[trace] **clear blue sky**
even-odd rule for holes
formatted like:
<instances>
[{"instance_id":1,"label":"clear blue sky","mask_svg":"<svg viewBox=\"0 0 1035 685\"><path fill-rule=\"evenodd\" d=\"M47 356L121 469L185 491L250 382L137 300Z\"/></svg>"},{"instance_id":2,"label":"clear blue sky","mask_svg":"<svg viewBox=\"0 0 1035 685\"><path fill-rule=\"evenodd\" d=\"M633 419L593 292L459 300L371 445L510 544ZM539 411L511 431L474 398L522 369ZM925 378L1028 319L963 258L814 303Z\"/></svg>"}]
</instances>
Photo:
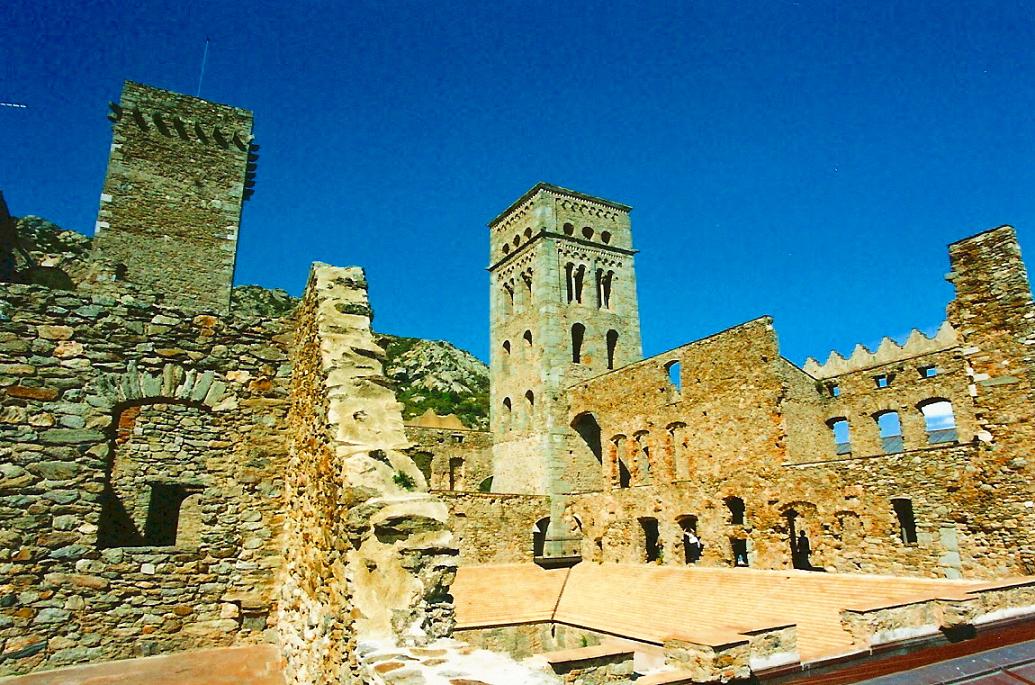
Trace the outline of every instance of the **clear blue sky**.
<instances>
[{"instance_id":1,"label":"clear blue sky","mask_svg":"<svg viewBox=\"0 0 1035 685\"><path fill-rule=\"evenodd\" d=\"M774 315L784 354L796 362L826 353L938 325L951 294L945 243L995 225L1012 222L1030 254L1035 254L1035 5L1004 0L969 2L851 2L517 3L369 2L225 3L192 1L127 3L7 0L0 9L0 100L26 103L29 109L0 108L0 183L15 214L41 214L69 228L91 233L111 138L105 102L117 99L123 78L194 93L205 36L213 41L201 96L254 110L261 155L256 194L244 210L237 280L300 292L312 260L366 267L379 331L447 340L487 357L487 222L539 179L632 205L645 354L653 354L762 314Z\"/></svg>"}]
</instances>

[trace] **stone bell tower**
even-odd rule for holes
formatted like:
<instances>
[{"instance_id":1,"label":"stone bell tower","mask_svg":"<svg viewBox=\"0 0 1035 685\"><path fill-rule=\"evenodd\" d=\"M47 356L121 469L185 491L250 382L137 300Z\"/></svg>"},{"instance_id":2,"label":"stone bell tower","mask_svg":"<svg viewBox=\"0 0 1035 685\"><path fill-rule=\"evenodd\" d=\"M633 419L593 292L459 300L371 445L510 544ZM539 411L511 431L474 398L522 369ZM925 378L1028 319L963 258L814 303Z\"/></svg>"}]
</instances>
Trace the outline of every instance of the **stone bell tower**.
<instances>
[{"instance_id":1,"label":"stone bell tower","mask_svg":"<svg viewBox=\"0 0 1035 685\"><path fill-rule=\"evenodd\" d=\"M93 260L114 266L119 279L165 294L165 302L186 309L226 313L229 309L243 201L250 195L255 167L251 112L128 81L124 85L119 105L112 103L109 118L113 123L113 140L95 231Z\"/></svg>"},{"instance_id":2,"label":"stone bell tower","mask_svg":"<svg viewBox=\"0 0 1035 685\"><path fill-rule=\"evenodd\" d=\"M490 374L491 428L493 435L493 492L559 494L603 487L600 459L572 427L565 390L570 385L642 359L629 206L539 182L490 223Z\"/></svg>"}]
</instances>

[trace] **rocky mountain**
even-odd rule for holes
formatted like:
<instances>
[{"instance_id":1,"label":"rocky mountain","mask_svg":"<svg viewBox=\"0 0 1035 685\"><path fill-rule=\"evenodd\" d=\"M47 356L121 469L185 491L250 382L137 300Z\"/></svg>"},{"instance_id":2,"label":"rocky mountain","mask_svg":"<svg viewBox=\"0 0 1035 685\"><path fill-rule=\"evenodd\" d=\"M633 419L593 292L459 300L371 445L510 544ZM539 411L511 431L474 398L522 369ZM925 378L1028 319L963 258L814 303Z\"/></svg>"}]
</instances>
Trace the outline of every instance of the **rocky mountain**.
<instances>
[{"instance_id":1,"label":"rocky mountain","mask_svg":"<svg viewBox=\"0 0 1035 685\"><path fill-rule=\"evenodd\" d=\"M469 428L488 429L489 368L477 358L445 341L435 341L380 334L378 342L386 349L385 374L396 386L397 396L404 406L404 418L412 418L424 413L429 408L441 415L455 413Z\"/></svg>"}]
</instances>

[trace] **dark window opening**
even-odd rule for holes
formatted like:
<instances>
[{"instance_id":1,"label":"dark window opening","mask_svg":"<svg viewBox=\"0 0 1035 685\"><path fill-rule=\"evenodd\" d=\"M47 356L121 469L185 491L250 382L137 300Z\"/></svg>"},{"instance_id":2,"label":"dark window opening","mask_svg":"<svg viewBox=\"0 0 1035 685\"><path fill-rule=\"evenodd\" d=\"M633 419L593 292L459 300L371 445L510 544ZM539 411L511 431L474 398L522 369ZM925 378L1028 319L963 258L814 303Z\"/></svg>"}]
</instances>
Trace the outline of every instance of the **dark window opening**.
<instances>
[{"instance_id":1,"label":"dark window opening","mask_svg":"<svg viewBox=\"0 0 1035 685\"><path fill-rule=\"evenodd\" d=\"M550 520L548 517L538 520L533 530L533 557L541 557L544 555L545 543L549 527Z\"/></svg>"},{"instance_id":2,"label":"dark window opening","mask_svg":"<svg viewBox=\"0 0 1035 685\"><path fill-rule=\"evenodd\" d=\"M493 480L492 476L486 478L479 483L478 490L479 492L486 493L491 492Z\"/></svg>"},{"instance_id":3,"label":"dark window opening","mask_svg":"<svg viewBox=\"0 0 1035 685\"><path fill-rule=\"evenodd\" d=\"M603 231L600 236L601 240L604 244L609 244L611 239L611 233L607 231Z\"/></svg>"},{"instance_id":4,"label":"dark window opening","mask_svg":"<svg viewBox=\"0 0 1035 685\"><path fill-rule=\"evenodd\" d=\"M529 408L530 413L533 408L534 408L535 400L533 391L529 390L525 394L525 398Z\"/></svg>"},{"instance_id":5,"label":"dark window opening","mask_svg":"<svg viewBox=\"0 0 1035 685\"><path fill-rule=\"evenodd\" d=\"M449 460L449 490L455 490L460 486L462 479L464 460L458 457L454 457Z\"/></svg>"},{"instance_id":6,"label":"dark window opening","mask_svg":"<svg viewBox=\"0 0 1035 685\"><path fill-rule=\"evenodd\" d=\"M744 525L745 521L745 506L744 502L741 498L734 496L726 497L724 501L730 513L730 525Z\"/></svg>"},{"instance_id":7,"label":"dark window opening","mask_svg":"<svg viewBox=\"0 0 1035 685\"><path fill-rule=\"evenodd\" d=\"M733 565L736 567L749 567L747 540L735 538L730 538L731 548L733 556Z\"/></svg>"},{"instance_id":8,"label":"dark window opening","mask_svg":"<svg viewBox=\"0 0 1035 685\"><path fill-rule=\"evenodd\" d=\"M614 273L613 271L608 271L604 276L602 282L602 307L606 309L610 309L610 303Z\"/></svg>"},{"instance_id":9,"label":"dark window opening","mask_svg":"<svg viewBox=\"0 0 1035 685\"><path fill-rule=\"evenodd\" d=\"M893 411L888 411L878 414L876 417L883 449L884 453L890 454L902 452L904 447L903 438L899 416L897 412Z\"/></svg>"},{"instance_id":10,"label":"dark window opening","mask_svg":"<svg viewBox=\"0 0 1035 685\"><path fill-rule=\"evenodd\" d=\"M915 520L912 503L910 499L906 498L897 498L892 500L892 504L897 518L899 528L900 538L904 544L916 544L917 538Z\"/></svg>"},{"instance_id":11,"label":"dark window opening","mask_svg":"<svg viewBox=\"0 0 1035 685\"><path fill-rule=\"evenodd\" d=\"M684 515L677 518L677 522L681 529L684 552L684 560L686 564L694 564L701 558L704 545L697 535L697 517L692 515Z\"/></svg>"},{"instance_id":12,"label":"dark window opening","mask_svg":"<svg viewBox=\"0 0 1035 685\"><path fill-rule=\"evenodd\" d=\"M563 226L563 230L564 234L570 236L574 234L574 225L571 223L565 223Z\"/></svg>"},{"instance_id":13,"label":"dark window opening","mask_svg":"<svg viewBox=\"0 0 1035 685\"><path fill-rule=\"evenodd\" d=\"M508 356L511 352L511 345L509 341L509 340L503 342L502 346L504 350L504 351Z\"/></svg>"},{"instance_id":14,"label":"dark window opening","mask_svg":"<svg viewBox=\"0 0 1035 685\"><path fill-rule=\"evenodd\" d=\"M603 308L603 290L602 292L603 284L603 272L601 269L597 269L594 273L595 279L595 286L596 304L598 308Z\"/></svg>"},{"instance_id":15,"label":"dark window opening","mask_svg":"<svg viewBox=\"0 0 1035 685\"><path fill-rule=\"evenodd\" d=\"M524 231L524 235L526 239L532 238L531 237L533 233L533 232L531 227L527 227Z\"/></svg>"},{"instance_id":16,"label":"dark window opening","mask_svg":"<svg viewBox=\"0 0 1035 685\"><path fill-rule=\"evenodd\" d=\"M567 303L573 302L574 297L574 287L573 283L574 275L574 264L570 262L565 265L566 298Z\"/></svg>"},{"instance_id":17,"label":"dark window opening","mask_svg":"<svg viewBox=\"0 0 1035 685\"><path fill-rule=\"evenodd\" d=\"M615 357L618 339L619 335L617 331L612 329L608 331L606 336L607 354L607 369L615 369Z\"/></svg>"},{"instance_id":18,"label":"dark window opening","mask_svg":"<svg viewBox=\"0 0 1035 685\"><path fill-rule=\"evenodd\" d=\"M841 391L839 385L834 383L828 385L829 393L831 397L840 397Z\"/></svg>"},{"instance_id":19,"label":"dark window opening","mask_svg":"<svg viewBox=\"0 0 1035 685\"><path fill-rule=\"evenodd\" d=\"M532 348L531 347L533 343L533 338L532 334L530 330L526 330L522 337L528 348Z\"/></svg>"},{"instance_id":20,"label":"dark window opening","mask_svg":"<svg viewBox=\"0 0 1035 685\"><path fill-rule=\"evenodd\" d=\"M877 388L885 388L889 387L890 383L890 379L889 375L885 374L881 374L874 378Z\"/></svg>"},{"instance_id":21,"label":"dark window opening","mask_svg":"<svg viewBox=\"0 0 1035 685\"><path fill-rule=\"evenodd\" d=\"M575 301L579 303L583 303L583 289L586 269L584 265L579 265L574 274L574 293Z\"/></svg>"},{"instance_id":22,"label":"dark window opening","mask_svg":"<svg viewBox=\"0 0 1035 685\"><path fill-rule=\"evenodd\" d=\"M588 240L592 238L594 234L594 229L588 226L584 226L582 230L582 234L584 238Z\"/></svg>"},{"instance_id":23,"label":"dark window opening","mask_svg":"<svg viewBox=\"0 0 1035 685\"><path fill-rule=\"evenodd\" d=\"M152 483L144 536L144 544L148 546L172 546L176 544L177 530L179 522L181 503L192 494L191 490L180 484L172 484Z\"/></svg>"},{"instance_id":24,"label":"dark window opening","mask_svg":"<svg viewBox=\"0 0 1035 685\"><path fill-rule=\"evenodd\" d=\"M514 290L509 284L504 286L503 307L505 314L510 314L513 312L514 304Z\"/></svg>"},{"instance_id":25,"label":"dark window opening","mask_svg":"<svg viewBox=\"0 0 1035 685\"><path fill-rule=\"evenodd\" d=\"M658 561L661 556L661 548L659 542L660 539L658 521L654 518L646 517L638 519L644 535L645 562L649 563Z\"/></svg>"},{"instance_id":26,"label":"dark window opening","mask_svg":"<svg viewBox=\"0 0 1035 685\"><path fill-rule=\"evenodd\" d=\"M619 473L619 487L624 489L631 487L631 473L623 460L619 457L618 461Z\"/></svg>"},{"instance_id":27,"label":"dark window opening","mask_svg":"<svg viewBox=\"0 0 1035 685\"><path fill-rule=\"evenodd\" d=\"M586 444L598 462L602 463L602 454L601 431L600 427L595 417L592 413L583 413L578 416L571 425Z\"/></svg>"},{"instance_id":28,"label":"dark window opening","mask_svg":"<svg viewBox=\"0 0 1035 685\"><path fill-rule=\"evenodd\" d=\"M799 515L793 508L784 513L787 520L788 537L790 546L792 565L793 569L806 570L813 570L810 558L812 549L810 541L804 529L798 529L797 522Z\"/></svg>"},{"instance_id":29,"label":"dark window opening","mask_svg":"<svg viewBox=\"0 0 1035 685\"><path fill-rule=\"evenodd\" d=\"M521 279L524 284L526 289L526 293L527 301L530 302L532 301L532 273L526 273L522 275Z\"/></svg>"},{"instance_id":30,"label":"dark window opening","mask_svg":"<svg viewBox=\"0 0 1035 685\"><path fill-rule=\"evenodd\" d=\"M580 323L576 323L571 327L572 351L572 361L577 364L581 363L582 355L582 348L586 327Z\"/></svg>"},{"instance_id":31,"label":"dark window opening","mask_svg":"<svg viewBox=\"0 0 1035 685\"><path fill-rule=\"evenodd\" d=\"M453 434L452 436L454 444L462 444L464 441L464 436L460 434Z\"/></svg>"},{"instance_id":32,"label":"dark window opening","mask_svg":"<svg viewBox=\"0 0 1035 685\"><path fill-rule=\"evenodd\" d=\"M921 378L929 378L937 376L938 372L937 368L934 365L924 366L917 368Z\"/></svg>"}]
</instances>

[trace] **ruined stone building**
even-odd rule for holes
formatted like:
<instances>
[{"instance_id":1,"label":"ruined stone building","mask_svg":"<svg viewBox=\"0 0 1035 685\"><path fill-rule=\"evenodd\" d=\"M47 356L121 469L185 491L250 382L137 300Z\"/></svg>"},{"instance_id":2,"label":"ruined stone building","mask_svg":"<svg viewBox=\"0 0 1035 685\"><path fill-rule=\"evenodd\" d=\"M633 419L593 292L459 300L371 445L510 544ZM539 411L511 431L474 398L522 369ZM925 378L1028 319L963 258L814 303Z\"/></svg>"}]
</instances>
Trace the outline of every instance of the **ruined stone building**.
<instances>
[{"instance_id":1,"label":"ruined stone building","mask_svg":"<svg viewBox=\"0 0 1035 685\"><path fill-rule=\"evenodd\" d=\"M798 367L781 356L772 319L763 316L650 358L642 358L630 206L540 182L489 223L491 430L481 431L433 413L405 423L382 367L362 270L315 263L301 301L289 317L245 316L232 310L230 297L243 204L251 192L258 158L250 112L129 82L111 112L113 139L89 267L67 288L0 283L0 675L190 651L196 669L243 649L253 683L670 683L776 679L794 683L819 673L894 672L896 654L917 653L920 663L943 660L948 643L964 653L1035 636L1035 496L1030 477L1035 307L1013 228L994 228L948 246L955 297L936 336L921 335Z\"/></svg>"}]
</instances>

